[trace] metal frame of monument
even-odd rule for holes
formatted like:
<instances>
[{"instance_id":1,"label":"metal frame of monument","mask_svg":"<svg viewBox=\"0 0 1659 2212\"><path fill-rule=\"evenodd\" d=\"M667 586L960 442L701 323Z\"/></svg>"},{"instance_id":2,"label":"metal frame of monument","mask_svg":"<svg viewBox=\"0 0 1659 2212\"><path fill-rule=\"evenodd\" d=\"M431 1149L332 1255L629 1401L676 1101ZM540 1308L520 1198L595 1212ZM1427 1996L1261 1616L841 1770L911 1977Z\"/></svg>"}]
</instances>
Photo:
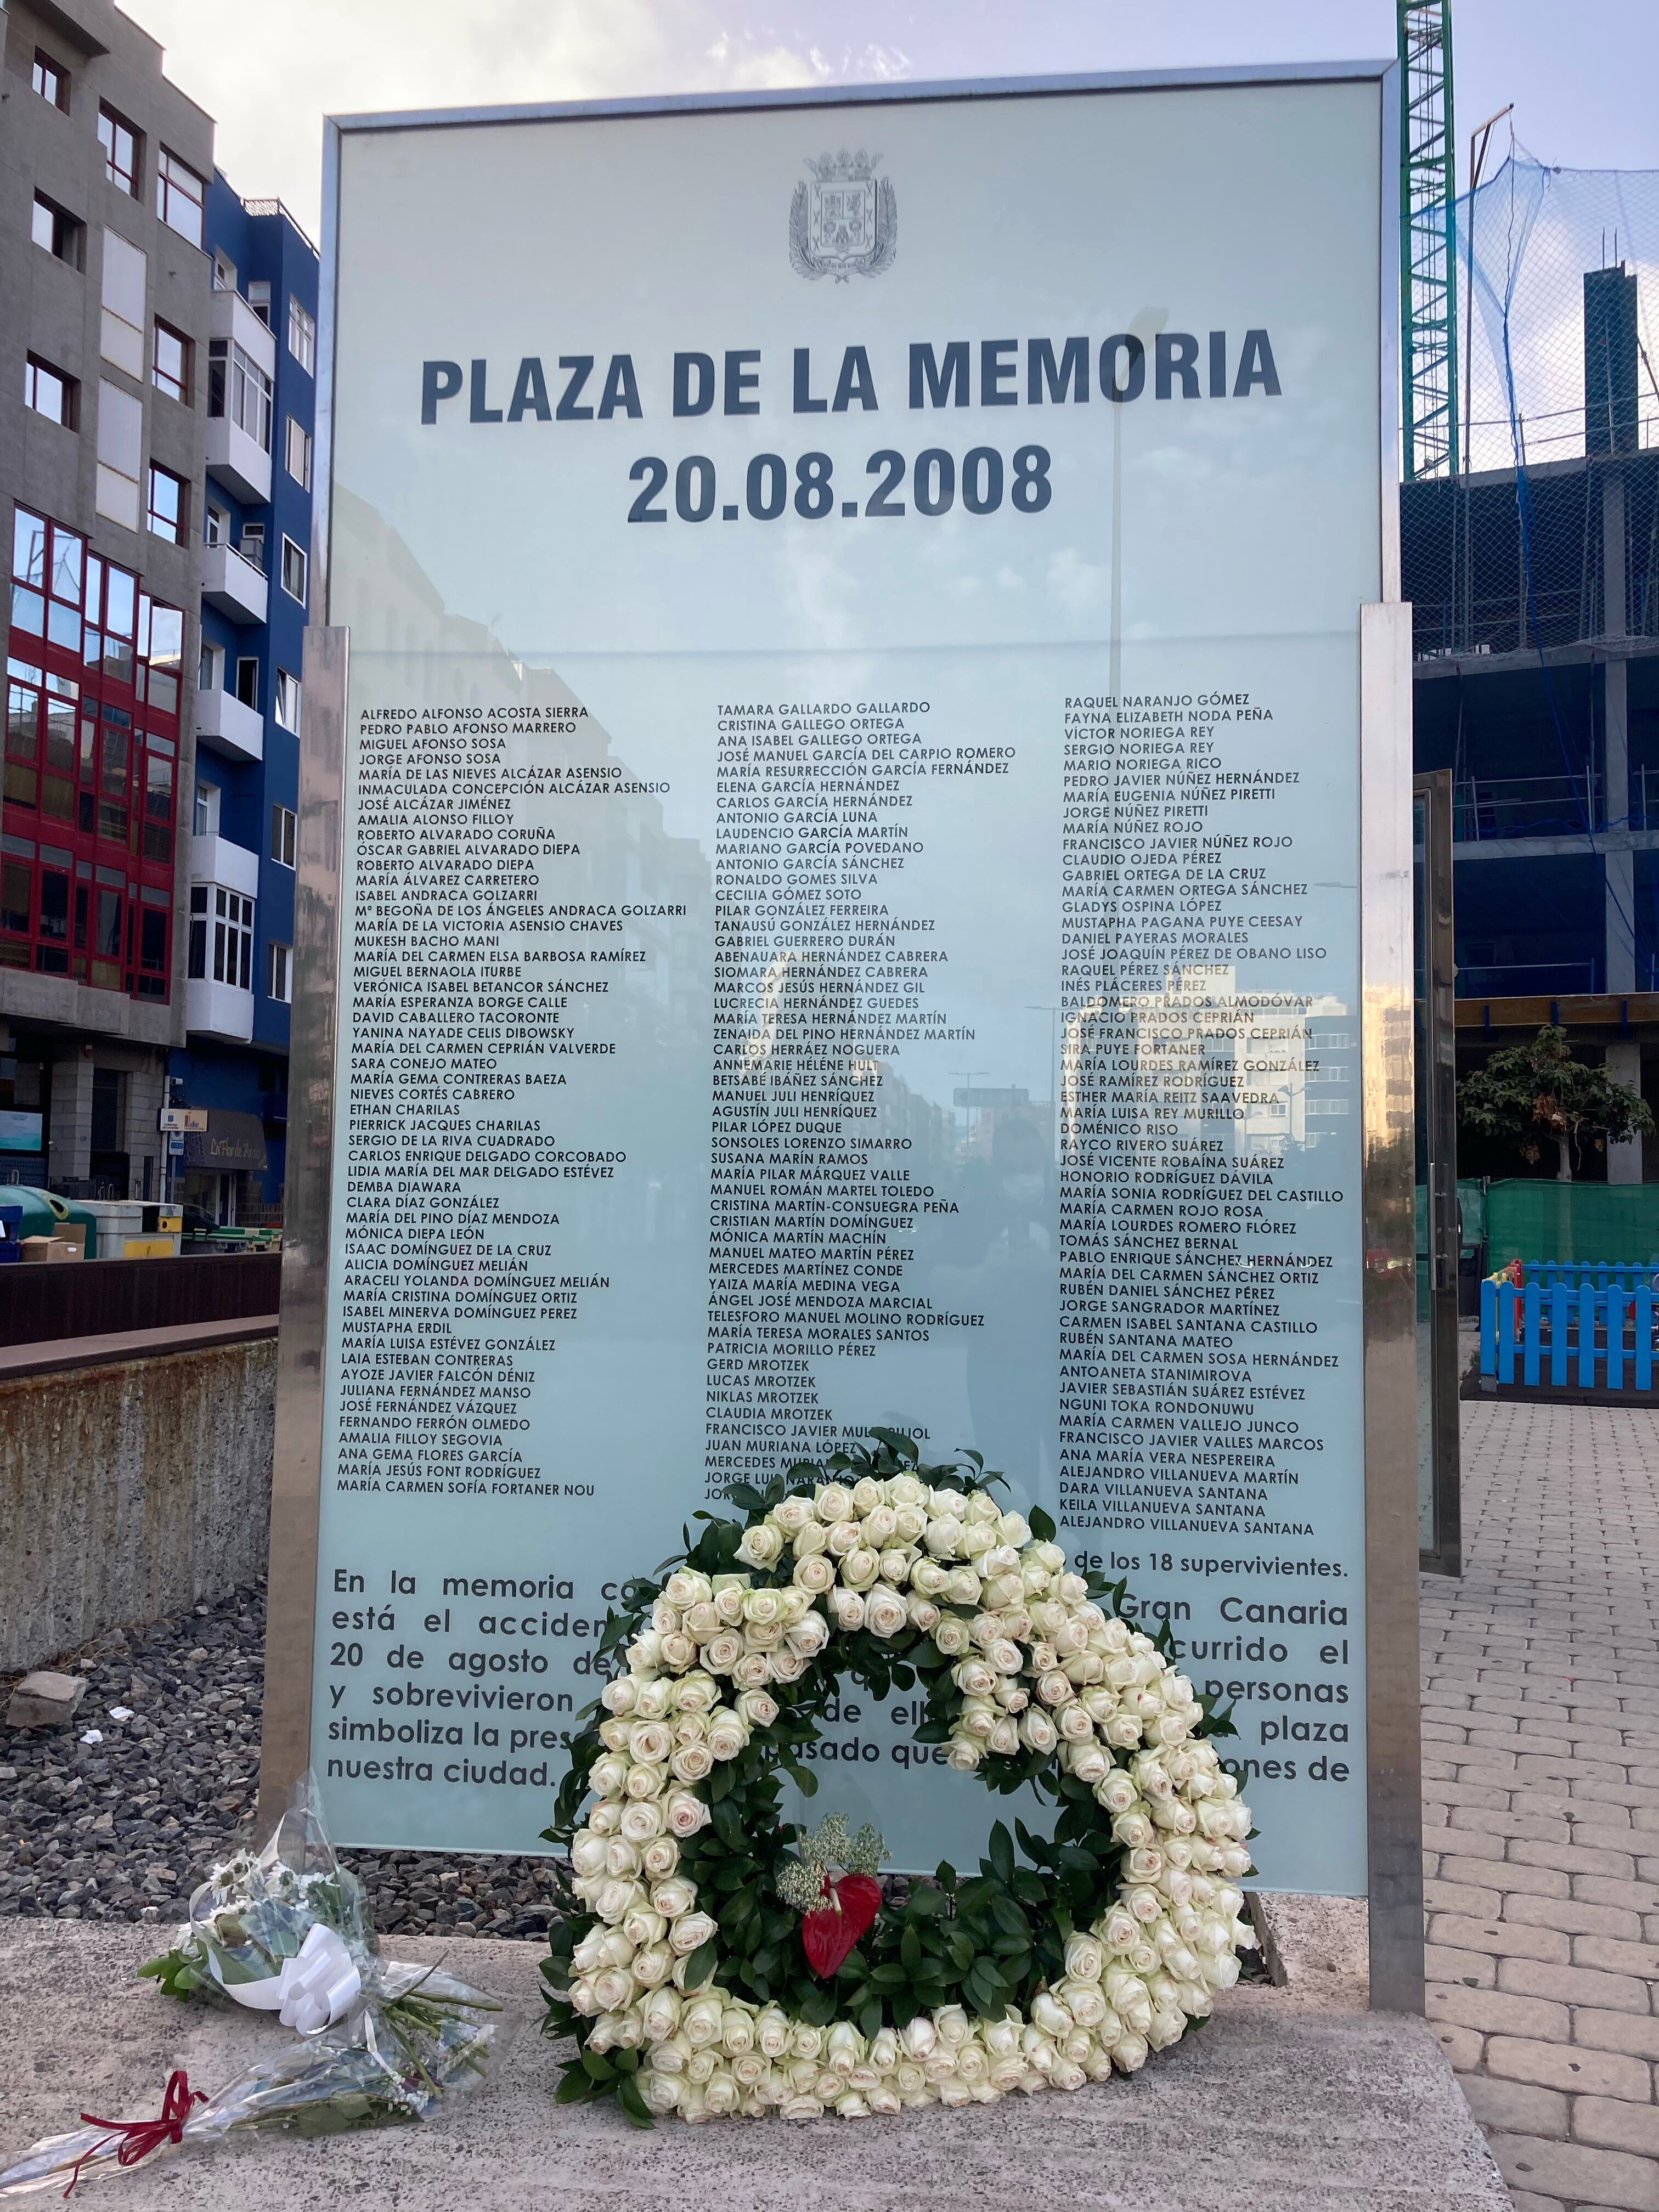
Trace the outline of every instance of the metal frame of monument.
<instances>
[{"instance_id":1,"label":"metal frame of monument","mask_svg":"<svg viewBox=\"0 0 1659 2212\"><path fill-rule=\"evenodd\" d=\"M1374 83L1379 88L1380 344L1378 374L1382 602L1359 609L1360 823L1368 1864L1370 1998L1376 2008L1421 2013L1424 2004L1419 1692L1413 1121L1411 613L1399 600L1398 78L1394 62L1333 63L1273 68L1157 71L482 107L328 118L325 123L311 623L305 638L305 696L296 882L296 976L290 1062L289 1137L271 1522L261 1816L273 1816L309 1762L341 932L340 900L349 632L327 626L340 154L343 134L770 108L842 109L906 103L1311 83Z\"/></svg>"}]
</instances>

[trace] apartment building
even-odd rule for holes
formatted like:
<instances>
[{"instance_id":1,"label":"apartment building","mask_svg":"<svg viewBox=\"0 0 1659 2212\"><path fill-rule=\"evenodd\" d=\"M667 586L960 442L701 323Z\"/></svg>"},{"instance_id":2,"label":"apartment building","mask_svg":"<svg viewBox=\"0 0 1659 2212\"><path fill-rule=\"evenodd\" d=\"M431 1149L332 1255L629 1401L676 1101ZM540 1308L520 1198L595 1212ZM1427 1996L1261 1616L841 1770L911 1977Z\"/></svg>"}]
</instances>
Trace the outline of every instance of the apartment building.
<instances>
[{"instance_id":1,"label":"apartment building","mask_svg":"<svg viewBox=\"0 0 1659 2212\"><path fill-rule=\"evenodd\" d=\"M206 241L212 272L205 492L201 521L202 599L196 716L198 750L192 787L185 1048L170 1060L175 1100L209 1109L209 1129L187 1138L179 1194L224 1224L280 1221L284 1176L287 1074L292 984L303 633L309 587L319 264L315 248L279 202L240 199L221 174L208 189Z\"/></svg>"},{"instance_id":2,"label":"apartment building","mask_svg":"<svg viewBox=\"0 0 1659 2212\"><path fill-rule=\"evenodd\" d=\"M0 1178L115 1195L159 1195L166 1164L156 1113L166 1097L168 1054L185 1043L200 566L214 298L205 228L213 162L213 120L163 75L161 48L106 0L15 0L0 14L0 534L11 560L3 795L0 799Z\"/></svg>"}]
</instances>

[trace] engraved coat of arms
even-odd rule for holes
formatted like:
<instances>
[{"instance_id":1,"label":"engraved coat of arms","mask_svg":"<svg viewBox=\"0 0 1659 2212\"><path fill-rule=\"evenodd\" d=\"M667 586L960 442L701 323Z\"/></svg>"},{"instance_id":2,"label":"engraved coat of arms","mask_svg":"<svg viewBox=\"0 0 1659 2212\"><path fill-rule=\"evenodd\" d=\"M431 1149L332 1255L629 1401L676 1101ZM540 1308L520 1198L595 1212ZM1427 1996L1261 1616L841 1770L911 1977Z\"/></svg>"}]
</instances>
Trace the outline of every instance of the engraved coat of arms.
<instances>
[{"instance_id":1,"label":"engraved coat of arms","mask_svg":"<svg viewBox=\"0 0 1659 2212\"><path fill-rule=\"evenodd\" d=\"M789 243L791 264L798 274L813 282L829 275L845 283L854 273L872 277L893 264L896 247L896 205L892 183L875 173L878 156L844 151L806 161L812 181L797 184L790 210Z\"/></svg>"}]
</instances>

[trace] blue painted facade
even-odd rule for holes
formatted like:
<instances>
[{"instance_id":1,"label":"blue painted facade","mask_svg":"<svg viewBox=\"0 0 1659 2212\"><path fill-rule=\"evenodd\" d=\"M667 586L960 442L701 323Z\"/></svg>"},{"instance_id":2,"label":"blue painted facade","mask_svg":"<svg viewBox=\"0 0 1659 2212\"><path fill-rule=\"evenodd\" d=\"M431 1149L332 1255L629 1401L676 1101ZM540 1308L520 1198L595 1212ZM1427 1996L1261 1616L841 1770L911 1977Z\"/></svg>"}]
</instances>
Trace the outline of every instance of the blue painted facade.
<instances>
[{"instance_id":1,"label":"blue painted facade","mask_svg":"<svg viewBox=\"0 0 1659 2212\"><path fill-rule=\"evenodd\" d=\"M286 1102L291 1006L271 992L270 947L294 945L295 876L273 817L279 806L298 819L300 736L279 719L278 678L301 674L307 609L284 574L284 540L302 551L309 580L313 489L295 473L289 423L299 426L307 462L315 455L315 346L319 264L315 249L278 202L242 201L221 173L216 173L208 195L206 246L222 287L231 283L269 325L276 344L270 432L270 497L264 505L247 503L209 460L205 527L224 532L233 549L253 550L250 532L262 528L268 605L264 623L240 623L204 600L201 609L204 684L216 684L256 708L264 722L262 760L233 759L207 739L198 741L195 781L216 789L217 834L258 861L252 957L252 1035L247 1044L232 1043L191 1030L186 1048L171 1056L175 1102L258 1115L264 1122L268 1164L264 1175L247 1175L241 1193L241 1217L282 1206L285 1174ZM294 331L290 303L297 302L308 323ZM210 1205L209 1192L185 1193Z\"/></svg>"}]
</instances>

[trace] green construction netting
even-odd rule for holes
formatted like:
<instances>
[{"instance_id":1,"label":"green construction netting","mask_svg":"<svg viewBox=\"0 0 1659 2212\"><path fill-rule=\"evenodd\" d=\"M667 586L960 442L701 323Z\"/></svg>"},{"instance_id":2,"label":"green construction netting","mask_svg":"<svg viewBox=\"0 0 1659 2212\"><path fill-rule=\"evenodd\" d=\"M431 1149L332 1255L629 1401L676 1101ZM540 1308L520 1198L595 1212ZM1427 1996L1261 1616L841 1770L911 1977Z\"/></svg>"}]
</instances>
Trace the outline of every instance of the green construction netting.
<instances>
[{"instance_id":1,"label":"green construction netting","mask_svg":"<svg viewBox=\"0 0 1659 2212\"><path fill-rule=\"evenodd\" d=\"M1513 1260L1659 1262L1659 1184L1561 1183L1542 1180L1516 1179L1491 1182L1486 1192L1487 1268L1493 1271Z\"/></svg>"}]
</instances>

